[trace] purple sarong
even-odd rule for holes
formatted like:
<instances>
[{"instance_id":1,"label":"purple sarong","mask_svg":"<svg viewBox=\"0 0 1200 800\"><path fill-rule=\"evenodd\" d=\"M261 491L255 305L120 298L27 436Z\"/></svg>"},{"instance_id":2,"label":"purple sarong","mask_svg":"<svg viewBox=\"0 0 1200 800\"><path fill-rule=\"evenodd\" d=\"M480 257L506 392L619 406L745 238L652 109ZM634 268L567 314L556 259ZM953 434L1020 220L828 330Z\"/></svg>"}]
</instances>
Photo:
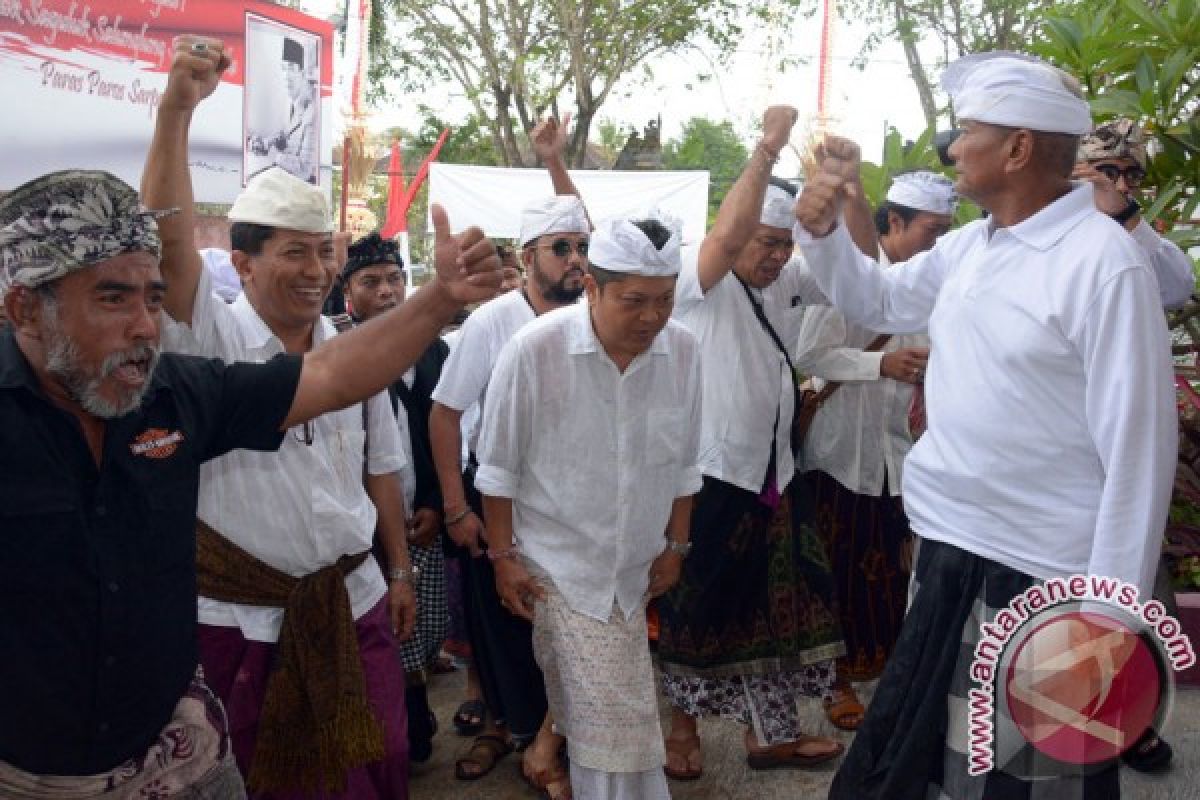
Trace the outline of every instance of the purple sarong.
<instances>
[{"instance_id":1,"label":"purple sarong","mask_svg":"<svg viewBox=\"0 0 1200 800\"><path fill-rule=\"evenodd\" d=\"M289 792L249 795L254 800L406 800L409 768L404 673L388 618L385 598L355 623L368 701L373 712L385 727L385 759L349 772L347 790L341 794ZM228 720L233 752L243 777L249 774L269 672L275 655L276 644L246 640L239 628L202 625L197 626L200 658L208 684L224 704Z\"/></svg>"}]
</instances>

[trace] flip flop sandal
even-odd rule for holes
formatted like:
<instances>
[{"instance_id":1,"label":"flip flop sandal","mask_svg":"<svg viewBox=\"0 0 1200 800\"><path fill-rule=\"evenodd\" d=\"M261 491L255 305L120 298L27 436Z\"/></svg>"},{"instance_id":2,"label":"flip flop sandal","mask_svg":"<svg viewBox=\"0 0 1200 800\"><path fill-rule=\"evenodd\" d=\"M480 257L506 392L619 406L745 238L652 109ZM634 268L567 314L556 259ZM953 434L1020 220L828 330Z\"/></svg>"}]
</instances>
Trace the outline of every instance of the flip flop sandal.
<instances>
[{"instance_id":1,"label":"flip flop sandal","mask_svg":"<svg viewBox=\"0 0 1200 800\"><path fill-rule=\"evenodd\" d=\"M663 768L665 775L670 779L684 782L695 781L703 776L703 766L693 769L690 766L692 754L701 754L700 738L696 736L688 739L676 739L666 738L664 742L669 762ZM672 754L682 760L687 766L682 770L674 770L668 765Z\"/></svg>"},{"instance_id":2,"label":"flip flop sandal","mask_svg":"<svg viewBox=\"0 0 1200 800\"><path fill-rule=\"evenodd\" d=\"M537 792L542 800L572 800L572 792L567 771L559 764L555 768L548 770L541 776L531 776L526 772L522 763L520 770L521 776L525 783Z\"/></svg>"},{"instance_id":3,"label":"flip flop sandal","mask_svg":"<svg viewBox=\"0 0 1200 800\"><path fill-rule=\"evenodd\" d=\"M480 779L491 772L499 760L513 751L513 744L500 735L496 734L484 734L477 737L466 755L456 760L455 767L456 778L463 781L472 781ZM464 764L472 764L479 768L478 773L464 768Z\"/></svg>"},{"instance_id":4,"label":"flip flop sandal","mask_svg":"<svg viewBox=\"0 0 1200 800\"><path fill-rule=\"evenodd\" d=\"M759 770L788 769L792 768L807 769L827 763L840 757L846 748L840 743L835 742L837 748L830 752L817 755L808 755L798 752L797 747L807 741L816 740L816 737L804 737L799 740L775 746L763 752L747 753L746 762L750 769Z\"/></svg>"},{"instance_id":5,"label":"flip flop sandal","mask_svg":"<svg viewBox=\"0 0 1200 800\"><path fill-rule=\"evenodd\" d=\"M458 735L466 737L479 734L484 728L487 710L486 705L482 699L468 700L462 703L454 714L453 723Z\"/></svg>"},{"instance_id":6,"label":"flip flop sandal","mask_svg":"<svg viewBox=\"0 0 1200 800\"><path fill-rule=\"evenodd\" d=\"M852 732L856 731L861 724L865 713L865 708L852 690L841 689L834 692L835 700L827 700L824 704L825 713L830 722L840 730Z\"/></svg>"}]
</instances>

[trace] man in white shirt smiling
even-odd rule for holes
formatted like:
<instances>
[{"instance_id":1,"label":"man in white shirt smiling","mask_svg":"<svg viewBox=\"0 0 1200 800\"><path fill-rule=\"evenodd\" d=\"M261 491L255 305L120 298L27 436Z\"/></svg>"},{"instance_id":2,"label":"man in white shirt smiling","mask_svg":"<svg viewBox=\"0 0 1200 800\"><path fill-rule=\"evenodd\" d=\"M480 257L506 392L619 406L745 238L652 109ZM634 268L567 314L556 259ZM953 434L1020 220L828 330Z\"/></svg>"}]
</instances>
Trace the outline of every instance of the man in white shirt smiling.
<instances>
[{"instance_id":1,"label":"man in white shirt smiling","mask_svg":"<svg viewBox=\"0 0 1200 800\"><path fill-rule=\"evenodd\" d=\"M407 463L386 390L364 402L326 414L289 431L278 453L234 452L206 464L201 474L198 508L199 647L201 662L228 715L233 752L254 796L325 790L332 796L364 800L407 797L408 745L405 733L404 680L393 636L409 637L415 610L399 470ZM192 112L215 85L223 59L217 43L178 54L182 68L172 73L143 178L146 202L185 210L163 228L163 273L170 285L163 306L174 321L163 326L165 349L233 361L263 362L280 353L303 353L335 337L335 327L319 313L339 269L324 192L275 166L254 177L230 209L232 257L244 285L243 293L231 306L212 293L212 281L194 249L187 144ZM386 580L369 552L377 523L391 566ZM294 591L272 592L273 576L300 579ZM445 237L446 220L439 210L438 226Z\"/></svg>"},{"instance_id":2,"label":"man in white shirt smiling","mask_svg":"<svg viewBox=\"0 0 1200 800\"><path fill-rule=\"evenodd\" d=\"M993 771L971 777L966 762L969 668L980 624L1038 580L1080 573L1123 579L1149 596L1174 472L1177 436L1171 365L1157 282L1142 251L1120 226L1096 209L1091 185L1070 183L1079 137L1091 129L1090 111L1073 79L1048 65L1009 53L970 56L950 66L942 80L965 130L949 150L958 174L956 189L992 214L941 238L931 250L884 271L856 251L837 219L846 178L858 171L858 147L845 139L828 140L819 175L807 185L797 208L804 254L819 281L846 316L873 330L901 333L928 328L932 346L926 381L929 427L906 461L903 492L912 527L922 538L913 604L860 732L832 787L830 798L1120 797L1117 767L1112 761L1085 770L1041 760L996 703Z\"/></svg>"},{"instance_id":3,"label":"man in white shirt smiling","mask_svg":"<svg viewBox=\"0 0 1200 800\"><path fill-rule=\"evenodd\" d=\"M679 259L679 236L654 219L603 222L593 238L592 271L586 279L588 303L551 312L523 328L500 353L485 406L476 483L483 496L489 548L501 601L510 611L533 621L534 652L544 672L551 714L568 743L573 794L581 800L665 800L664 751L647 640L645 602L676 582L687 547L691 496L699 490L700 359L697 341L683 326L670 320Z\"/></svg>"}]
</instances>

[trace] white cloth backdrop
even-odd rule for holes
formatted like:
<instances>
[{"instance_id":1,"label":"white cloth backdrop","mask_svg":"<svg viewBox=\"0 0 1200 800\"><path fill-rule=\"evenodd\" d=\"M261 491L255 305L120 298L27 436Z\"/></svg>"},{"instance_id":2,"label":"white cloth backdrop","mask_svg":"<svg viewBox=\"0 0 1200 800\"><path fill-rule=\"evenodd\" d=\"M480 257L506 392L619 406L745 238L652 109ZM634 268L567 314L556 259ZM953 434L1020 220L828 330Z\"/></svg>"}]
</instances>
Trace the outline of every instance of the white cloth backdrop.
<instances>
[{"instance_id":1,"label":"white cloth backdrop","mask_svg":"<svg viewBox=\"0 0 1200 800\"><path fill-rule=\"evenodd\" d=\"M459 231L473 225L478 226L490 237L514 238L518 235L521 210L531 201L554 193L551 182L544 168L501 168L432 163L430 174L430 203L440 203L448 213L452 230ZM703 171L656 172L587 170L570 172L593 222L612 216L643 213L656 209L676 217L683 223L684 244L697 245L705 232L707 213L709 172Z\"/></svg>"}]
</instances>

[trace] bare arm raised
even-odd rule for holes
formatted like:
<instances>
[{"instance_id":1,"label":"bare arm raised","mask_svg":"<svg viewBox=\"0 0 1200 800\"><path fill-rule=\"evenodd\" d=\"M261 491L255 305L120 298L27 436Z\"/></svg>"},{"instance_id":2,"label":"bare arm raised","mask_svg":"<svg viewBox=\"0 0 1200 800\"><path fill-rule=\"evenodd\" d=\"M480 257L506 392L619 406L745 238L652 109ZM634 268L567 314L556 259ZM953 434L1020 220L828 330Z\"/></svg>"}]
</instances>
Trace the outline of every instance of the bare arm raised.
<instances>
[{"instance_id":1,"label":"bare arm raised","mask_svg":"<svg viewBox=\"0 0 1200 800\"><path fill-rule=\"evenodd\" d=\"M795 108L788 106L771 106L764 113L762 138L754 149L746 166L722 202L712 228L702 242L698 256L698 273L701 289L706 292L723 279L757 228L772 167L789 138L798 115Z\"/></svg>"},{"instance_id":2,"label":"bare arm raised","mask_svg":"<svg viewBox=\"0 0 1200 800\"><path fill-rule=\"evenodd\" d=\"M327 412L354 404L380 391L405 372L464 304L489 300L501 283L502 271L494 247L477 227L452 236L446 212L436 204L431 210L435 233L435 278L398 307L345 334L337 336L306 354L293 404L282 427L287 428ZM143 178L143 203L153 208L181 208L181 213L164 219L159 231L163 246L161 268L168 287L165 309L178 321L190 324L202 265L195 249L193 226L193 195L187 159L188 130L195 108L214 91L222 70L229 65L218 41L181 36L177 45Z\"/></svg>"},{"instance_id":3,"label":"bare arm raised","mask_svg":"<svg viewBox=\"0 0 1200 800\"><path fill-rule=\"evenodd\" d=\"M545 167L550 177L556 195L574 195L583 200L567 169L564 158L567 142L567 132L571 119L571 113L566 113L561 120L551 116L539 122L530 134L531 143L534 151ZM588 214L589 225L593 223Z\"/></svg>"}]
</instances>

